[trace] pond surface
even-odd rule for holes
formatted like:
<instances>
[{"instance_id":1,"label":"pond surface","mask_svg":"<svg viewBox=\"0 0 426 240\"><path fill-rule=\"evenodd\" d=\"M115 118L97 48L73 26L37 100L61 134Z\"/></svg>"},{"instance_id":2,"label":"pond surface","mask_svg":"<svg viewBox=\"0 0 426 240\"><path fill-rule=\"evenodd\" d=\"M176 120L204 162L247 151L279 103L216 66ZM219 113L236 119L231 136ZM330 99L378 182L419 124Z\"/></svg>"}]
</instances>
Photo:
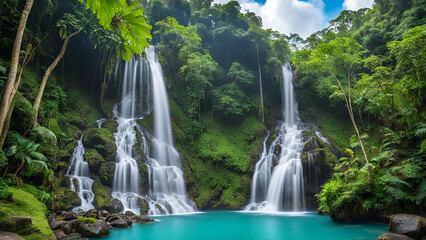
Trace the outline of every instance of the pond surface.
<instances>
[{"instance_id":1,"label":"pond surface","mask_svg":"<svg viewBox=\"0 0 426 240\"><path fill-rule=\"evenodd\" d=\"M334 240L375 239L379 236L387 231L387 225L377 223L345 224L333 223L328 216L320 216L313 212L301 213L291 213L267 214L225 211L210 211L201 213L188 215L180 215L158 216L152 217L157 221L153 224L135 224L131 228L111 230L110 236L102 239L115 240L131 240L135 239L154 240L221 240L227 239L238 240L242 239L253 240L257 239L268 240L276 239L285 240L297 240L320 239Z\"/></svg>"}]
</instances>

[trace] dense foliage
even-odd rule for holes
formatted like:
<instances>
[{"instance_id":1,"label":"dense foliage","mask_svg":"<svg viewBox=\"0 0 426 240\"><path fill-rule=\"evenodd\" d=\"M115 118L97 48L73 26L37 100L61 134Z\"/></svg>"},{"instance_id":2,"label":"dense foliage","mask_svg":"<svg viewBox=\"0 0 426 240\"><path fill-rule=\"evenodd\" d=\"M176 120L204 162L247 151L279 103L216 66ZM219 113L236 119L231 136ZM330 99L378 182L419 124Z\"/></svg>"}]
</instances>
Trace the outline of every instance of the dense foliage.
<instances>
[{"instance_id":1,"label":"dense foliage","mask_svg":"<svg viewBox=\"0 0 426 240\"><path fill-rule=\"evenodd\" d=\"M335 219L364 219L399 212L421 212L426 204L426 109L425 53L426 39L425 0L376 0L373 8L356 11L344 11L325 28L303 40L296 33L289 36L262 27L262 19L249 11L241 12L241 6L235 0L225 4L212 4L212 0L82 0L58 1L40 0L32 7L20 47L16 81L16 94L12 97L0 141L2 148L0 155L0 199L7 200L3 207L12 212L21 201L18 197L31 195L39 210L29 213L41 218L44 213L43 202L50 210L69 209L78 204L79 198L69 188L69 179L64 175L74 148L83 131L88 129L83 139L88 163L100 171L94 178L95 207L100 208L108 205L111 197L107 190L112 184L116 148L113 135L117 127L111 112L120 95L121 87L115 67L120 58L128 60L135 54L141 54L148 45L155 45L162 66L170 101L173 132L177 148L181 155L189 196L201 208L239 209L247 203L254 165L260 154L266 129L272 130L282 115L282 65L291 60L295 77L294 84L302 121L316 123L326 137L343 149L343 157L334 168L334 175L317 196L320 211L331 215ZM0 3L0 87L6 89L9 70L13 64L11 56L15 36L26 0L7 0ZM108 117L101 130L95 127L95 119ZM139 123L149 129L153 117L149 115ZM147 168L143 161L138 161L141 174L146 177ZM40 107L33 104L39 97Z\"/></svg>"},{"instance_id":2,"label":"dense foliage","mask_svg":"<svg viewBox=\"0 0 426 240\"><path fill-rule=\"evenodd\" d=\"M298 70L297 86L304 94L327 101L326 106L342 113L345 105L352 108L361 133L359 140L355 135L350 138L347 146L352 148L357 154L343 158L335 170L336 174L318 195L320 211L328 212L337 219L342 212L349 218L363 218L372 213L383 216L398 211L414 212L424 211L426 200L425 142L424 127L426 116L424 95L426 90L425 60L426 28L424 14L424 1L391 1L387 2L377 1L372 9L362 9L358 11L343 11L337 19L331 21L331 26L306 38L304 49L296 52L293 60ZM368 180L365 160L359 156L361 140L370 143L365 147L372 166L372 179ZM348 93L350 103L344 101Z\"/></svg>"}]
</instances>

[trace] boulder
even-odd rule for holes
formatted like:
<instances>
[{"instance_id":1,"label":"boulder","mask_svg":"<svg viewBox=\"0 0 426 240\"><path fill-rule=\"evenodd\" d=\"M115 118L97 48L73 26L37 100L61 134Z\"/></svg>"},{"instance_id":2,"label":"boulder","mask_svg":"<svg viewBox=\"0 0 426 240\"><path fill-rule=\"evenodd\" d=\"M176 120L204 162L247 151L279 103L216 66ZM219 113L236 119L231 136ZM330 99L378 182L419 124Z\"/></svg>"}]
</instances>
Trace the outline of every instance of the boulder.
<instances>
[{"instance_id":1,"label":"boulder","mask_svg":"<svg viewBox=\"0 0 426 240\"><path fill-rule=\"evenodd\" d=\"M123 204L118 199L114 198L110 200L109 204L104 207L104 209L111 213L115 213L122 212L124 208Z\"/></svg>"},{"instance_id":2,"label":"boulder","mask_svg":"<svg viewBox=\"0 0 426 240\"><path fill-rule=\"evenodd\" d=\"M99 213L99 217L103 217L104 218L109 217L107 216L111 214L109 212L105 210L102 210L97 213Z\"/></svg>"},{"instance_id":3,"label":"boulder","mask_svg":"<svg viewBox=\"0 0 426 240\"><path fill-rule=\"evenodd\" d=\"M99 215L98 211L95 209L91 209L87 211L82 214L83 217L88 218L92 218L97 219Z\"/></svg>"},{"instance_id":4,"label":"boulder","mask_svg":"<svg viewBox=\"0 0 426 240\"><path fill-rule=\"evenodd\" d=\"M130 217L135 215L136 214L131 211L126 211L125 214L126 216L130 216Z\"/></svg>"},{"instance_id":5,"label":"boulder","mask_svg":"<svg viewBox=\"0 0 426 240\"><path fill-rule=\"evenodd\" d=\"M67 238L67 236L64 232L60 230L55 230L57 231L53 231L54 234L56 238L57 239L59 240Z\"/></svg>"},{"instance_id":6,"label":"boulder","mask_svg":"<svg viewBox=\"0 0 426 240\"><path fill-rule=\"evenodd\" d=\"M100 155L96 149L90 148L85 148L84 158L87 163L88 163L89 167L92 171L91 170L91 174L97 176L98 174L99 173L95 170L99 169L100 165L105 162L104 158Z\"/></svg>"},{"instance_id":7,"label":"boulder","mask_svg":"<svg viewBox=\"0 0 426 240\"><path fill-rule=\"evenodd\" d=\"M407 236L399 234L391 233L386 233L382 235L377 238L377 240L413 240L413 239Z\"/></svg>"},{"instance_id":8,"label":"boulder","mask_svg":"<svg viewBox=\"0 0 426 240\"><path fill-rule=\"evenodd\" d=\"M73 212L67 212L63 217L62 219L66 221L69 221L77 219L77 215Z\"/></svg>"},{"instance_id":9,"label":"boulder","mask_svg":"<svg viewBox=\"0 0 426 240\"><path fill-rule=\"evenodd\" d=\"M138 198L137 202L137 206L138 206L140 210L140 214L147 214L147 213L149 209L149 204L145 199L139 198Z\"/></svg>"},{"instance_id":10,"label":"boulder","mask_svg":"<svg viewBox=\"0 0 426 240\"><path fill-rule=\"evenodd\" d=\"M106 222L110 223L111 226L116 227L124 227L131 226L132 224L132 218L129 216L122 214L111 214L106 218ZM118 226L113 226L116 225Z\"/></svg>"},{"instance_id":11,"label":"boulder","mask_svg":"<svg viewBox=\"0 0 426 240\"><path fill-rule=\"evenodd\" d=\"M52 220L54 221L49 221L49 226L52 230L56 230L61 228L62 226L63 225L67 223L67 221L57 220Z\"/></svg>"},{"instance_id":12,"label":"boulder","mask_svg":"<svg viewBox=\"0 0 426 240\"><path fill-rule=\"evenodd\" d=\"M153 223L154 221L153 219L146 217L148 216L140 215L136 215L132 217L132 219L134 222L139 224L144 223Z\"/></svg>"},{"instance_id":13,"label":"boulder","mask_svg":"<svg viewBox=\"0 0 426 240\"><path fill-rule=\"evenodd\" d=\"M77 193L76 192L71 190L67 187L60 187L60 188L56 190L56 196L60 199L63 204L63 206L61 206L60 210L70 210L75 207L81 205L81 200Z\"/></svg>"},{"instance_id":14,"label":"boulder","mask_svg":"<svg viewBox=\"0 0 426 240\"><path fill-rule=\"evenodd\" d=\"M96 220L96 222L94 223L84 223L79 225L78 231L81 235L82 237L95 238L101 237L109 235L109 228L108 224L101 220Z\"/></svg>"},{"instance_id":15,"label":"boulder","mask_svg":"<svg viewBox=\"0 0 426 240\"><path fill-rule=\"evenodd\" d=\"M76 220L72 220L66 223L61 226L61 232L62 230L65 234L69 234L73 232L73 230L74 230L78 229L80 224L79 220L75 219Z\"/></svg>"},{"instance_id":16,"label":"boulder","mask_svg":"<svg viewBox=\"0 0 426 240\"><path fill-rule=\"evenodd\" d=\"M1 225L1 229L9 231L16 232L21 230L32 224L32 219L28 217L22 217L14 216L4 221Z\"/></svg>"},{"instance_id":17,"label":"boulder","mask_svg":"<svg viewBox=\"0 0 426 240\"><path fill-rule=\"evenodd\" d=\"M112 187L114 175L115 167L115 162L104 162L100 164L98 175L102 184L105 186L107 186Z\"/></svg>"},{"instance_id":18,"label":"boulder","mask_svg":"<svg viewBox=\"0 0 426 240\"><path fill-rule=\"evenodd\" d=\"M3 240L25 240L16 234L10 232L6 232L0 231L0 239Z\"/></svg>"},{"instance_id":19,"label":"boulder","mask_svg":"<svg viewBox=\"0 0 426 240\"><path fill-rule=\"evenodd\" d=\"M417 239L421 239L422 237L426 237L426 219L422 217L416 215L406 214L396 214L390 216L390 224L388 230L389 231L393 233L401 234L406 235L412 238Z\"/></svg>"},{"instance_id":20,"label":"boulder","mask_svg":"<svg viewBox=\"0 0 426 240\"><path fill-rule=\"evenodd\" d=\"M106 160L113 159L111 160L115 161L116 151L116 146L113 135L108 129L104 128L89 128L89 129L85 131L83 138L83 143L86 148L92 148L96 149L101 156Z\"/></svg>"},{"instance_id":21,"label":"boulder","mask_svg":"<svg viewBox=\"0 0 426 240\"><path fill-rule=\"evenodd\" d=\"M115 228L125 228L129 227L129 226L126 221L125 221L122 219L118 219L116 220L115 220L111 222L110 221L110 226L114 227Z\"/></svg>"}]
</instances>

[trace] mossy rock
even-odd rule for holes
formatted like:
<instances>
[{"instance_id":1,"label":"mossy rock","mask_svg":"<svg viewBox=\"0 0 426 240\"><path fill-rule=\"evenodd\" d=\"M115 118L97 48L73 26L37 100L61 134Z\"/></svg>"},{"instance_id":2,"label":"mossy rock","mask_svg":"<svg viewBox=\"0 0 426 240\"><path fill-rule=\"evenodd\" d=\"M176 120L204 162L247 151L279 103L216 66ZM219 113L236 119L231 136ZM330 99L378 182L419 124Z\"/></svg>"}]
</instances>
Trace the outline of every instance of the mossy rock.
<instances>
[{"instance_id":1,"label":"mossy rock","mask_svg":"<svg viewBox=\"0 0 426 240\"><path fill-rule=\"evenodd\" d=\"M31 103L24 97L19 93L18 92L15 96L15 104L14 108L10 125L10 129L16 130L20 132L25 132L32 128L35 118L35 110Z\"/></svg>"},{"instance_id":2,"label":"mossy rock","mask_svg":"<svg viewBox=\"0 0 426 240\"><path fill-rule=\"evenodd\" d=\"M105 187L101 184L101 180L97 177L94 182L92 186L92 190L95 195L95 200L94 198L93 204L97 210L108 209L111 201L111 197L110 194Z\"/></svg>"},{"instance_id":3,"label":"mossy rock","mask_svg":"<svg viewBox=\"0 0 426 240\"><path fill-rule=\"evenodd\" d=\"M103 122L102 123L101 128L105 128L106 129L112 133L118 132L117 131L118 124L116 120L117 119L108 119Z\"/></svg>"},{"instance_id":4,"label":"mossy rock","mask_svg":"<svg viewBox=\"0 0 426 240\"><path fill-rule=\"evenodd\" d=\"M31 217L32 221L32 225L25 228L16 233L26 239L42 240L47 239L55 239L55 237L47 222L46 215L48 212L46 205L37 200L33 195L20 189L15 188L11 186L10 191L12 192L12 196L11 201L6 201L4 200L0 201L0 225L2 225L5 220L9 219L13 216Z\"/></svg>"},{"instance_id":5,"label":"mossy rock","mask_svg":"<svg viewBox=\"0 0 426 240\"><path fill-rule=\"evenodd\" d=\"M55 191L56 198L60 200L59 209L59 210L63 210L68 211L75 207L80 206L81 204L81 200L77 193L74 191L73 191L66 187L61 187Z\"/></svg>"},{"instance_id":6,"label":"mossy rock","mask_svg":"<svg viewBox=\"0 0 426 240\"><path fill-rule=\"evenodd\" d=\"M64 176L64 174L59 174L62 176L55 176L52 180L52 185L54 189L58 189L62 187L67 188L70 186L70 177L68 176Z\"/></svg>"},{"instance_id":7,"label":"mossy rock","mask_svg":"<svg viewBox=\"0 0 426 240\"><path fill-rule=\"evenodd\" d=\"M68 136L73 138L74 139L79 139L81 135L82 132L77 126L70 124L68 125L64 128L65 135L66 134Z\"/></svg>"},{"instance_id":8,"label":"mossy rock","mask_svg":"<svg viewBox=\"0 0 426 240\"><path fill-rule=\"evenodd\" d=\"M89 172L92 174L97 175L98 173L97 169L98 170L101 164L105 162L104 158L100 155L96 149L90 148L85 148L84 158L87 163L88 163L89 167Z\"/></svg>"},{"instance_id":9,"label":"mossy rock","mask_svg":"<svg viewBox=\"0 0 426 240\"><path fill-rule=\"evenodd\" d=\"M153 113L151 113L149 114L143 118L142 119L138 119L137 122L140 125L144 127L149 131L152 132L153 128Z\"/></svg>"},{"instance_id":10,"label":"mossy rock","mask_svg":"<svg viewBox=\"0 0 426 240\"><path fill-rule=\"evenodd\" d=\"M70 142L64 146L63 150L64 152L72 154L74 151L74 150L78 143L77 141L72 141Z\"/></svg>"},{"instance_id":11,"label":"mossy rock","mask_svg":"<svg viewBox=\"0 0 426 240\"><path fill-rule=\"evenodd\" d=\"M104 162L100 164L98 175L102 184L106 186L112 187L114 175L116 164L113 162Z\"/></svg>"},{"instance_id":12,"label":"mossy rock","mask_svg":"<svg viewBox=\"0 0 426 240\"><path fill-rule=\"evenodd\" d=\"M148 212L149 208L149 204L145 199L139 198L138 197L137 204L139 206L140 210L140 214L142 215L146 215Z\"/></svg>"},{"instance_id":13,"label":"mossy rock","mask_svg":"<svg viewBox=\"0 0 426 240\"><path fill-rule=\"evenodd\" d=\"M68 154L61 156L56 163L56 165L54 165L55 169L55 174L59 175L59 173L60 173L64 174L67 170L69 166L69 161L70 161L72 156Z\"/></svg>"},{"instance_id":14,"label":"mossy rock","mask_svg":"<svg viewBox=\"0 0 426 240\"><path fill-rule=\"evenodd\" d=\"M107 129L105 128L90 128L84 133L83 140L83 145L88 148L95 148L104 159L115 161L115 159L117 148L115 143L113 134Z\"/></svg>"},{"instance_id":15,"label":"mossy rock","mask_svg":"<svg viewBox=\"0 0 426 240\"><path fill-rule=\"evenodd\" d=\"M137 161L139 171L141 178L141 188L140 190L143 195L148 193L149 187L149 181L148 168L145 163L144 163L141 161Z\"/></svg>"},{"instance_id":16,"label":"mossy rock","mask_svg":"<svg viewBox=\"0 0 426 240\"><path fill-rule=\"evenodd\" d=\"M49 129L54 132L57 136L61 133L62 133L61 127L59 125L56 119L54 118L49 118L51 119L47 119L47 123L46 124L48 129Z\"/></svg>"}]
</instances>

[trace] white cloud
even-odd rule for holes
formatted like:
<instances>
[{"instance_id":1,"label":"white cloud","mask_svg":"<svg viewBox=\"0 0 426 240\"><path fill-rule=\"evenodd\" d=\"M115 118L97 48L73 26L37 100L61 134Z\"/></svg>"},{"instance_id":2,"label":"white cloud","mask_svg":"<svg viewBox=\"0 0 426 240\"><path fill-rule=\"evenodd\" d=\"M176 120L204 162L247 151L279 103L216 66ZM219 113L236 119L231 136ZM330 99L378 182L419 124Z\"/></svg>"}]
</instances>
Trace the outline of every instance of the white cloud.
<instances>
[{"instance_id":1,"label":"white cloud","mask_svg":"<svg viewBox=\"0 0 426 240\"><path fill-rule=\"evenodd\" d=\"M356 11L362 8L371 8L373 4L374 0L344 0L343 7L344 9Z\"/></svg>"},{"instance_id":2,"label":"white cloud","mask_svg":"<svg viewBox=\"0 0 426 240\"><path fill-rule=\"evenodd\" d=\"M243 13L246 9L255 13L262 18L264 28L270 28L284 34L288 35L291 33L298 33L301 37L305 38L314 32L322 29L327 26L326 17L324 10L324 3L320 0L298 1L300 0L266 0L264 5L257 3L253 0L238 0L242 8ZM230 0L214 0L214 3L226 3Z\"/></svg>"}]
</instances>

